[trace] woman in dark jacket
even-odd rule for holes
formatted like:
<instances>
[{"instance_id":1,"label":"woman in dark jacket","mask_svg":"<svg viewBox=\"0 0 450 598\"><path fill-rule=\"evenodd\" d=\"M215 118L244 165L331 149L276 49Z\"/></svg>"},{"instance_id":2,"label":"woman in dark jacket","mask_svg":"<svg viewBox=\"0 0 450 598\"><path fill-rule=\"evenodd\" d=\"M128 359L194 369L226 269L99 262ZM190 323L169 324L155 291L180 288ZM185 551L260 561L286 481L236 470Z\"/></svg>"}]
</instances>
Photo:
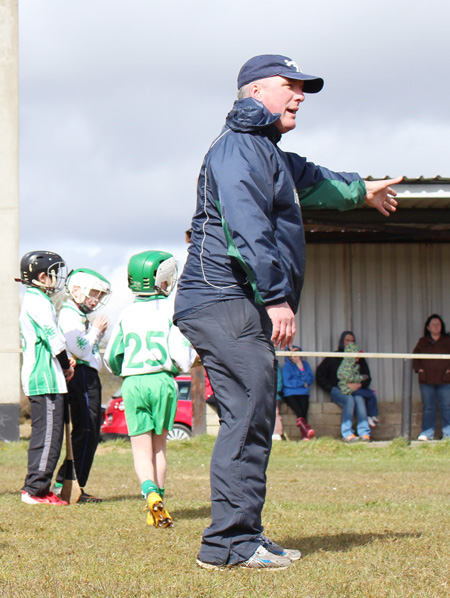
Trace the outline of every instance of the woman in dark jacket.
<instances>
[{"instance_id":1,"label":"woman in dark jacket","mask_svg":"<svg viewBox=\"0 0 450 598\"><path fill-rule=\"evenodd\" d=\"M422 431L417 440L425 441L434 439L436 424L436 403L438 403L440 414L443 439L450 438L450 360L414 359L413 364L414 370L419 376L419 383L423 405L422 424ZM424 335L418 342L412 353L445 354L450 354L450 336L446 334L445 325L441 317L436 314L431 314L426 321L424 328Z\"/></svg>"},{"instance_id":2,"label":"woman in dark jacket","mask_svg":"<svg viewBox=\"0 0 450 598\"><path fill-rule=\"evenodd\" d=\"M346 395L341 392L338 386L338 381L337 371L342 361L343 357L326 357L319 365L316 371L316 381L323 390L330 392L332 401L342 407L341 430L342 437L345 442L353 442L359 439L366 441L370 441L370 432L365 401L364 397L356 393L359 388L368 388L371 382L370 371L364 358L359 359L360 371L361 374L367 376L362 383L353 383L354 387L354 394ZM355 343L355 337L352 331L344 331L340 336L338 352L343 352L346 346L351 342ZM358 438L355 434L353 428L353 417L356 410L357 428Z\"/></svg>"}]
</instances>

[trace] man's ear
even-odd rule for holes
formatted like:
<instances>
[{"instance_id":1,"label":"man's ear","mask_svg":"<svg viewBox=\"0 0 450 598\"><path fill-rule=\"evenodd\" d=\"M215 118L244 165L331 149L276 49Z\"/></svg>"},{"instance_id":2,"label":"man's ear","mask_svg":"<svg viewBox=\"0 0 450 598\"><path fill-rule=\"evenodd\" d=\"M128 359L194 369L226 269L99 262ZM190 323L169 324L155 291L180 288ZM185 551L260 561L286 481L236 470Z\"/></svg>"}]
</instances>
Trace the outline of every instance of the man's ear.
<instances>
[{"instance_id":1,"label":"man's ear","mask_svg":"<svg viewBox=\"0 0 450 598\"><path fill-rule=\"evenodd\" d=\"M249 96L255 99L260 100L261 98L261 87L262 86L257 83L252 83L250 87L249 94Z\"/></svg>"}]
</instances>

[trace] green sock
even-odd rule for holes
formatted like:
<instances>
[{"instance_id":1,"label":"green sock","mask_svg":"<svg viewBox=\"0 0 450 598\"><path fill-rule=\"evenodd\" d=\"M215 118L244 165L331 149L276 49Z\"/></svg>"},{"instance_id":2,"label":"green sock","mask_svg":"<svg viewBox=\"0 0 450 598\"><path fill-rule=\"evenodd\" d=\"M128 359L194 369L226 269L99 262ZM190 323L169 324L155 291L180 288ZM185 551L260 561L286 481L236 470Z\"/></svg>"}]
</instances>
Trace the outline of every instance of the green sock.
<instances>
[{"instance_id":1,"label":"green sock","mask_svg":"<svg viewBox=\"0 0 450 598\"><path fill-rule=\"evenodd\" d=\"M151 480L146 480L141 484L142 494L146 497L152 492L160 493L159 492L159 490L155 483Z\"/></svg>"},{"instance_id":2,"label":"green sock","mask_svg":"<svg viewBox=\"0 0 450 598\"><path fill-rule=\"evenodd\" d=\"M165 487L163 488L159 488L159 494L163 500L165 492Z\"/></svg>"}]
</instances>

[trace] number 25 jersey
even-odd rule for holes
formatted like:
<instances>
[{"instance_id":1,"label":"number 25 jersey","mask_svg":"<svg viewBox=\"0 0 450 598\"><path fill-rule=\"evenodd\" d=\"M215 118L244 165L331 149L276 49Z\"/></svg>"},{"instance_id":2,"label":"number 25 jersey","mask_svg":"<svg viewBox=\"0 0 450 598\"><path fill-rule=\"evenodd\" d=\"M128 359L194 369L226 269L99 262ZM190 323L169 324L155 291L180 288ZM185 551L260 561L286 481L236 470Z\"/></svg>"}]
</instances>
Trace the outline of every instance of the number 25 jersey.
<instances>
[{"instance_id":1,"label":"number 25 jersey","mask_svg":"<svg viewBox=\"0 0 450 598\"><path fill-rule=\"evenodd\" d=\"M196 354L189 342L172 322L173 305L165 297L159 296L136 297L134 302L123 311L114 327L105 352L104 359L106 365L111 372L122 377L166 371L176 376L180 371L188 371L194 361Z\"/></svg>"}]
</instances>

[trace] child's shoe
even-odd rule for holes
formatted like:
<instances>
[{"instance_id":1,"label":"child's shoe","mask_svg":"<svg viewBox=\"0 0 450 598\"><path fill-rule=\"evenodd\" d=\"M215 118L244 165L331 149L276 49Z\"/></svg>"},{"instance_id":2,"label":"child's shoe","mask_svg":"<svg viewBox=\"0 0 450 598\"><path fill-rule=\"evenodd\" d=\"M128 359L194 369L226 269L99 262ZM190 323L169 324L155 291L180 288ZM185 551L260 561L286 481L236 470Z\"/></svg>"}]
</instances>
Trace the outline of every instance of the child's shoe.
<instances>
[{"instance_id":1,"label":"child's shoe","mask_svg":"<svg viewBox=\"0 0 450 598\"><path fill-rule=\"evenodd\" d=\"M315 432L311 427L306 421L303 417L299 417L296 422L297 428L298 426L303 436L303 440L310 440L315 436Z\"/></svg>"},{"instance_id":2,"label":"child's shoe","mask_svg":"<svg viewBox=\"0 0 450 598\"><path fill-rule=\"evenodd\" d=\"M147 497L147 505L144 510L147 510L147 524L165 528L173 526L173 520L169 513L166 509L160 495L155 492L151 492Z\"/></svg>"},{"instance_id":3,"label":"child's shoe","mask_svg":"<svg viewBox=\"0 0 450 598\"><path fill-rule=\"evenodd\" d=\"M41 504L56 506L67 506L68 502L61 499L52 492L49 492L45 495L40 497L38 496L31 495L27 492L23 490L21 498L22 502L32 505Z\"/></svg>"},{"instance_id":4,"label":"child's shoe","mask_svg":"<svg viewBox=\"0 0 450 598\"><path fill-rule=\"evenodd\" d=\"M77 501L77 503L99 503L103 502L101 498L88 494L82 489L81 490L81 494Z\"/></svg>"}]
</instances>

